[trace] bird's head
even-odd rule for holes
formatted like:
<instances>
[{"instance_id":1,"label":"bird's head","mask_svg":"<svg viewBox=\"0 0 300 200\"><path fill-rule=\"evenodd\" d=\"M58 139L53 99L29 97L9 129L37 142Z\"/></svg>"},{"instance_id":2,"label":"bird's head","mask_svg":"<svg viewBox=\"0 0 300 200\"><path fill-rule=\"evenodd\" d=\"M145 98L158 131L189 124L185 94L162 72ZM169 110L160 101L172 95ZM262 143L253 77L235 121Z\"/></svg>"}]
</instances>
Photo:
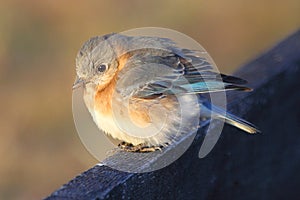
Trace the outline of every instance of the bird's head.
<instances>
[{"instance_id":1,"label":"bird's head","mask_svg":"<svg viewBox=\"0 0 300 200\"><path fill-rule=\"evenodd\" d=\"M115 74L118 68L118 62L116 53L114 48L111 43L110 39L114 34L109 34L102 36L98 36L90 38L89 40L85 42L79 51L76 58L76 67L77 79L73 85L73 89L74 89L83 85L89 84L93 84L98 87L104 87L111 81Z\"/></svg>"}]
</instances>

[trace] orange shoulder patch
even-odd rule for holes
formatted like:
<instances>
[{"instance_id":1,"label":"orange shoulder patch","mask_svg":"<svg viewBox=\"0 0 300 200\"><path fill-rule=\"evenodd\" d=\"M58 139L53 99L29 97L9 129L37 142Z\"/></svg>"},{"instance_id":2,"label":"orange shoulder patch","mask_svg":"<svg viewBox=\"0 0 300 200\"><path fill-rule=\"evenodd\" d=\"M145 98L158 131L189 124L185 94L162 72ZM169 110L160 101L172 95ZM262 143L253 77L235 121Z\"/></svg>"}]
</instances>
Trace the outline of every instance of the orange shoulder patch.
<instances>
[{"instance_id":1,"label":"orange shoulder patch","mask_svg":"<svg viewBox=\"0 0 300 200\"><path fill-rule=\"evenodd\" d=\"M118 70L119 70L123 69L126 64L128 59L129 59L131 55L128 53L126 53L122 55L118 58L118 64L119 62L118 66Z\"/></svg>"}]
</instances>

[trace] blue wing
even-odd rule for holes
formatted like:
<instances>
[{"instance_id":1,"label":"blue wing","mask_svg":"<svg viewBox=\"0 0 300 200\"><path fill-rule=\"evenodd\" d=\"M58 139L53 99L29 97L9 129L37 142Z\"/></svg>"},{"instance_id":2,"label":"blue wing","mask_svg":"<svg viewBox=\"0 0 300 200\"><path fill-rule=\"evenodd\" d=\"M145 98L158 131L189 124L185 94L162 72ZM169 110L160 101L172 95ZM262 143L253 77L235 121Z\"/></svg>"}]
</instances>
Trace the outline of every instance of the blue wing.
<instances>
[{"instance_id":1,"label":"blue wing","mask_svg":"<svg viewBox=\"0 0 300 200\"><path fill-rule=\"evenodd\" d=\"M131 59L132 63L127 63L130 65L143 65L147 64L147 68L143 69L143 73L153 73L150 79L145 82L136 89L133 96L140 98L151 98L163 95L186 93L202 93L215 92L227 90L235 90L248 91L252 89L241 85L247 83L245 80L232 76L221 74L215 72L212 65L204 58L193 55L195 53L191 50L183 49L180 56L172 51L154 51L151 53L140 55L136 55ZM157 67L159 64L161 72ZM168 70L162 69L166 67Z\"/></svg>"}]
</instances>

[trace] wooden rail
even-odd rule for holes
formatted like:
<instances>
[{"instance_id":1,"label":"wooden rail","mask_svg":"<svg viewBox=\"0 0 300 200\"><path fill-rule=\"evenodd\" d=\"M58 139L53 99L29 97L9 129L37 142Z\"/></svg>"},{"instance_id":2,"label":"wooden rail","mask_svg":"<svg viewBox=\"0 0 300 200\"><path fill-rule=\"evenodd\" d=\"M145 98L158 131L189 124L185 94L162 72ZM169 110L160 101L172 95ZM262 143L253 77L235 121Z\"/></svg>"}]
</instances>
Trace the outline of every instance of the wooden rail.
<instances>
[{"instance_id":1,"label":"wooden rail","mask_svg":"<svg viewBox=\"0 0 300 200\"><path fill-rule=\"evenodd\" d=\"M270 50L239 69L235 74L249 81L249 86L255 89L252 93L228 92L228 110L252 122L260 128L263 133L256 135L248 135L233 127L226 125L218 142L213 149L205 158L199 159L198 153L204 137L204 130L200 129L190 148L178 160L167 167L157 171L138 174L121 172L110 168L104 165L98 165L79 175L46 198L50 200L59 199L196 199L292 199L299 198L300 194L299 188L300 184L300 30L280 43ZM130 155L124 154L115 154L107 161L116 162L124 157L130 160Z\"/></svg>"}]
</instances>

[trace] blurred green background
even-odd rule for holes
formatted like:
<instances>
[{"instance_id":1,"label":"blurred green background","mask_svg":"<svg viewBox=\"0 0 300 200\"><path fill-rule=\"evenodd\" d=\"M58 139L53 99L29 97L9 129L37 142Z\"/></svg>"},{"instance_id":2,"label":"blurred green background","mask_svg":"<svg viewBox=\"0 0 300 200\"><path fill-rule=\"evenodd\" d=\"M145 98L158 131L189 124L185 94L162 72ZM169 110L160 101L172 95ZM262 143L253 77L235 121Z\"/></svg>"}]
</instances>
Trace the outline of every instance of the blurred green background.
<instances>
[{"instance_id":1,"label":"blurred green background","mask_svg":"<svg viewBox=\"0 0 300 200\"><path fill-rule=\"evenodd\" d=\"M230 73L239 66L273 46L276 42L284 38L300 27L300 0L294 0L259 0L247 1L235 0L219 1L215 0L205 1L200 0L196 1L187 0L143 1L137 0L127 1L115 0L103 2L98 0L86 1L53 1L49 0L39 1L30 0L24 1L8 1L0 0L0 78L1 84L0 125L1 129L0 140L0 199L39 199L46 196L79 173L95 165L97 161L89 154L79 140L73 122L71 106L72 84L75 77L75 56L82 43L91 36L122 31L132 28L150 26L170 28L186 34L198 41L210 54L222 72Z\"/></svg>"}]
</instances>

